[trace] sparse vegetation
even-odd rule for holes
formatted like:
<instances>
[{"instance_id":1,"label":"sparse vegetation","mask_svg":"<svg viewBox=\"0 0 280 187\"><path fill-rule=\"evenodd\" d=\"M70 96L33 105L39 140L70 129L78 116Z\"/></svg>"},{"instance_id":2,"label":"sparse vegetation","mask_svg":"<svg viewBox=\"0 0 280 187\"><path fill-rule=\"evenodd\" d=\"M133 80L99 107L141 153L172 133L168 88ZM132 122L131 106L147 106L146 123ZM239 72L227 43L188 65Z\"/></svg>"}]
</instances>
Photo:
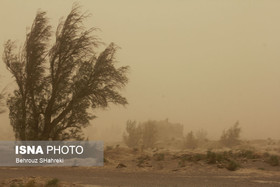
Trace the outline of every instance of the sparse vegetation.
<instances>
[{"instance_id":1,"label":"sparse vegetation","mask_svg":"<svg viewBox=\"0 0 280 187\"><path fill-rule=\"evenodd\" d=\"M208 165L209 164L217 164L217 167L222 168L226 167L225 168L231 171L233 171L237 170L240 166L236 160L234 160L238 158L238 154L234 154L230 151L220 152L214 152L208 151L206 157Z\"/></svg>"},{"instance_id":2,"label":"sparse vegetation","mask_svg":"<svg viewBox=\"0 0 280 187\"><path fill-rule=\"evenodd\" d=\"M192 163L204 162L211 165L215 165L219 168L224 168L229 170L234 171L241 167L241 164L245 164L250 160L253 162L260 162L264 160L268 163L273 166L279 165L278 156L272 156L268 153L261 154L255 151L255 147L250 145L249 140L241 144L240 137L241 127L240 129L239 125L237 121L232 127L225 131L219 141L215 141L207 140L207 132L202 130L198 131L194 134L191 130L181 141L184 148L190 149L194 149L204 144L205 145L214 147L204 153L185 153L181 155L171 155L172 160L177 160L178 168L185 167L189 163L194 162ZM136 122L132 123L133 129L141 128L141 133L144 134L143 130L145 126L151 128L153 133L147 135L151 136L156 133L157 128L154 128L156 123L155 121L148 121L148 122L140 124L137 127ZM168 161L169 157L163 152L159 153L156 152L161 148L159 147L153 150L154 153L151 158L155 161ZM146 155L138 158L137 161L137 166L142 167L150 167L150 164L148 162L150 158ZM225 148L220 146L223 145L232 148L222 152L222 148L223 150ZM217 150L221 150L221 151L210 151L212 149ZM214 142L217 146L212 146ZM170 140L174 141L174 137ZM139 141L142 142L143 138ZM236 146L233 148L231 147Z\"/></svg>"}]
</instances>

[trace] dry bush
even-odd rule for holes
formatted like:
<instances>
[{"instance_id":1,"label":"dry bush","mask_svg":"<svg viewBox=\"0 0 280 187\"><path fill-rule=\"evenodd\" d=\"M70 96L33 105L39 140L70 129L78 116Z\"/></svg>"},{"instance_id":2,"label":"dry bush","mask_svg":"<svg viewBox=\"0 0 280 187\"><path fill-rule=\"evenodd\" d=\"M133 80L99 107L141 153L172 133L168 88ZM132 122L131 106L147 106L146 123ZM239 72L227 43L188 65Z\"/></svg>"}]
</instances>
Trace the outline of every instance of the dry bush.
<instances>
[{"instance_id":1,"label":"dry bush","mask_svg":"<svg viewBox=\"0 0 280 187\"><path fill-rule=\"evenodd\" d=\"M236 161L232 160L230 160L226 167L228 170L233 171L237 170L240 166Z\"/></svg>"},{"instance_id":2,"label":"dry bush","mask_svg":"<svg viewBox=\"0 0 280 187\"><path fill-rule=\"evenodd\" d=\"M275 155L271 155L267 161L267 163L268 163L272 166L279 166L279 157Z\"/></svg>"}]
</instances>

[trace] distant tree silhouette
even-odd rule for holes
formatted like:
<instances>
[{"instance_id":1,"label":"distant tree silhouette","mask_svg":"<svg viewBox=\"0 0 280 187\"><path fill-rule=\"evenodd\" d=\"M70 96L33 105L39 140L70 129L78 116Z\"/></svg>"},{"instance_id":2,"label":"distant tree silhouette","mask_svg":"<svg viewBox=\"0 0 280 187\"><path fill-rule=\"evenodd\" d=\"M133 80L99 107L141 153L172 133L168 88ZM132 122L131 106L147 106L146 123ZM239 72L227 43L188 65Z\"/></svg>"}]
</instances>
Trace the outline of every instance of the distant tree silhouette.
<instances>
[{"instance_id":1,"label":"distant tree silhouette","mask_svg":"<svg viewBox=\"0 0 280 187\"><path fill-rule=\"evenodd\" d=\"M229 147L234 146L239 144L240 142L239 137L240 139L241 128L239 126L239 122L237 121L234 125L227 130L225 132L224 130L220 139L220 142L224 145Z\"/></svg>"},{"instance_id":2,"label":"distant tree silhouette","mask_svg":"<svg viewBox=\"0 0 280 187\"><path fill-rule=\"evenodd\" d=\"M190 131L186 136L184 142L184 148L190 149L194 149L197 148L198 142L198 141L195 137L192 131Z\"/></svg>"},{"instance_id":3,"label":"distant tree silhouette","mask_svg":"<svg viewBox=\"0 0 280 187\"><path fill-rule=\"evenodd\" d=\"M129 147L132 148L140 148L141 150L151 148L155 148L157 143L158 143L159 138L158 136L159 128L161 128L160 122L150 120L145 122L137 124L136 121L127 121L126 126L126 131L123 136L124 143Z\"/></svg>"},{"instance_id":4,"label":"distant tree silhouette","mask_svg":"<svg viewBox=\"0 0 280 187\"><path fill-rule=\"evenodd\" d=\"M138 148L140 143L142 139L143 133L142 128L138 125L137 125L136 121L132 121L128 120L126 124L126 132L128 132L123 135L124 142L128 147L133 148Z\"/></svg>"},{"instance_id":5,"label":"distant tree silhouette","mask_svg":"<svg viewBox=\"0 0 280 187\"><path fill-rule=\"evenodd\" d=\"M143 143L143 149L152 148L154 148L155 147L158 140L157 131L156 121L150 121L150 120L141 124L143 133L142 141L143 139L142 145Z\"/></svg>"},{"instance_id":6,"label":"distant tree silhouette","mask_svg":"<svg viewBox=\"0 0 280 187\"><path fill-rule=\"evenodd\" d=\"M74 139L78 140L83 139L83 134L82 129L89 125L89 121L95 117L89 113L88 109L104 108L108 107L109 103L124 105L127 104L126 98L121 95L119 91L127 84L128 79L126 75L129 66L115 68L115 53L118 47L112 43L101 53L97 54L96 50L101 43L98 38L92 35L94 28L86 29L83 25L83 21L88 15L80 12L80 7L75 4L66 19L60 22L55 33L55 40L53 45L50 45L51 37L51 28L46 17L46 12L42 11L38 11L34 21L30 30L26 36L26 40L19 53L15 52L16 47L14 42L10 40L5 43L4 48L3 60L7 68L14 77L18 87L8 99L9 115L11 124L15 133L16 139L23 140L61 140Z\"/></svg>"}]
</instances>

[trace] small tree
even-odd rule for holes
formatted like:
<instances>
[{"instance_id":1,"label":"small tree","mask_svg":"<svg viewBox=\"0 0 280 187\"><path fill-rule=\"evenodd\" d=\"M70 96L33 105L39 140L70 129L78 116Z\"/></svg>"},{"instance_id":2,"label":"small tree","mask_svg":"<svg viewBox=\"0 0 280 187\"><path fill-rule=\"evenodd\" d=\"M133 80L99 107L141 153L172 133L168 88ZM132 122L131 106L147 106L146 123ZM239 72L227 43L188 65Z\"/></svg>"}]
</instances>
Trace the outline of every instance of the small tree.
<instances>
[{"instance_id":1,"label":"small tree","mask_svg":"<svg viewBox=\"0 0 280 187\"><path fill-rule=\"evenodd\" d=\"M198 142L194 135L193 134L192 130L191 132L189 132L185 138L184 144L184 148L190 149L194 149L197 148Z\"/></svg>"},{"instance_id":2,"label":"small tree","mask_svg":"<svg viewBox=\"0 0 280 187\"><path fill-rule=\"evenodd\" d=\"M140 126L137 126L136 121L132 121L128 120L126 124L126 132L123 137L124 141L124 142L128 147L133 148L138 148L139 145L142 138L142 130Z\"/></svg>"},{"instance_id":3,"label":"small tree","mask_svg":"<svg viewBox=\"0 0 280 187\"><path fill-rule=\"evenodd\" d=\"M239 122L237 121L232 127L225 131L223 131L223 133L220 139L220 142L224 145L229 147L239 144L240 140L239 141L241 130L241 128L239 126Z\"/></svg>"},{"instance_id":4,"label":"small tree","mask_svg":"<svg viewBox=\"0 0 280 187\"><path fill-rule=\"evenodd\" d=\"M92 34L95 28L87 29L83 26L83 20L89 15L81 13L78 5L74 5L66 19L60 22L55 33L55 41L53 45L50 45L51 37L51 28L46 17L46 12L38 11L34 21L30 30L27 34L25 44L18 54L15 50L15 43L9 40L5 43L4 48L3 60L7 68L14 77L17 85L12 96L8 98L9 115L16 139L23 140L51 140L83 139L83 134L82 129L89 125L89 121L95 117L87 109L106 108L110 103L123 105L127 104L126 98L121 95L119 91L127 84L128 80L126 74L128 67L126 66L118 68L115 67L115 54L118 47L112 43L102 52L98 55L96 51L100 43L98 39Z\"/></svg>"}]
</instances>

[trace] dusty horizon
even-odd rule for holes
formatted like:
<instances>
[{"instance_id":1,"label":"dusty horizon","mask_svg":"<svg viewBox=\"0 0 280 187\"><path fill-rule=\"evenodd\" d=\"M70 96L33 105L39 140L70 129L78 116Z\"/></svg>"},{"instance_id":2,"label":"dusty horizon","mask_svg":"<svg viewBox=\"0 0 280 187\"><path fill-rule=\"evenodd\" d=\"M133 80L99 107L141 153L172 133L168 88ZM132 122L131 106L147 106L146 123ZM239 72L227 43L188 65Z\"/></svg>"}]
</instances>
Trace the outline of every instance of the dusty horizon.
<instances>
[{"instance_id":1,"label":"dusty horizon","mask_svg":"<svg viewBox=\"0 0 280 187\"><path fill-rule=\"evenodd\" d=\"M90 139L102 139L105 133L111 137L120 139L124 131L124 127L127 120L135 120L140 123L149 120L163 120L167 119L171 122L183 124L185 132L203 129L207 131L209 139L218 139L224 129L228 129L238 120L242 129L241 139L263 139L270 138L279 139L280 123L279 115L280 111L280 26L279 22L280 14L280 2L276 1L205 1L170 1L152 2L148 1L132 2L127 0L106 2L84 0L79 2L83 10L93 14L87 20L85 26L101 28L95 33L107 44L114 41L120 48L117 58L119 65L129 65L131 69L128 75L130 80L128 86L122 92L127 98L129 103L126 107L112 106L107 110L94 111L98 118L92 121L86 133ZM38 9L46 11L54 32L61 17L66 17L75 1L37 1L33 0L28 2L16 1L0 1L0 20L2 24L0 38L0 50L2 55L4 42L9 39L16 40L18 46L23 44L27 28L31 26ZM8 91L13 89L13 79L7 71L1 58L0 67L1 71L0 84L1 89L8 85ZM1 124L0 129L4 137L12 134L7 112L0 115Z\"/></svg>"}]
</instances>

